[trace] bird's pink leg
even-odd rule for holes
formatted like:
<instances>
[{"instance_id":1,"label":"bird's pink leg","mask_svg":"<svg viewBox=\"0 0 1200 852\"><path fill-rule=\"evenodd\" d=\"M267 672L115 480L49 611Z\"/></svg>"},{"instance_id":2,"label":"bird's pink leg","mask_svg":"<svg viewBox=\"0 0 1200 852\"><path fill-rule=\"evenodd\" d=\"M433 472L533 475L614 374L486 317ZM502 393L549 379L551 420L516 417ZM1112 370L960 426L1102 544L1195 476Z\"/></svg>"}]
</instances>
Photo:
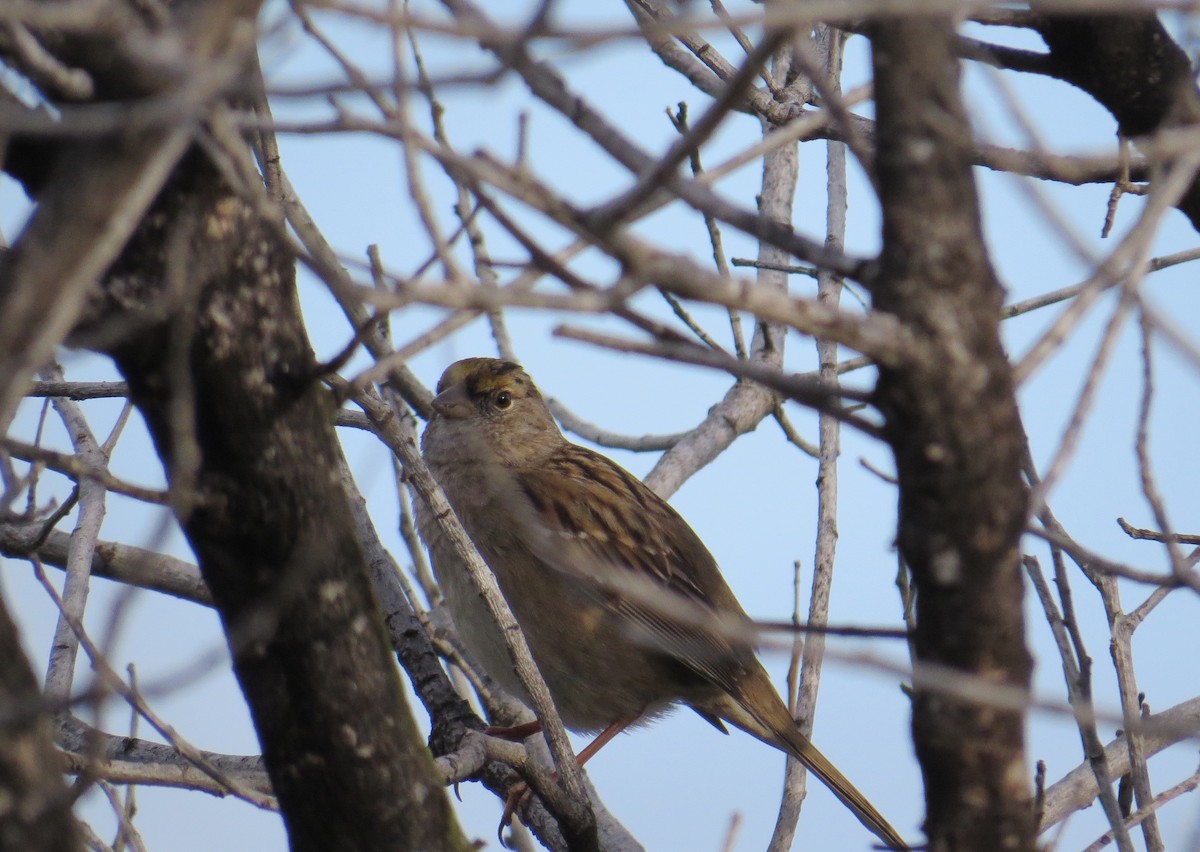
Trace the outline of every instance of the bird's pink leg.
<instances>
[{"instance_id":1,"label":"bird's pink leg","mask_svg":"<svg viewBox=\"0 0 1200 852\"><path fill-rule=\"evenodd\" d=\"M578 765L582 766L610 741L639 718L635 717L619 719L608 726L589 743L576 757ZM518 808L526 806L531 797L532 792L526 783L520 782L509 789L498 832L501 844L505 845L502 834L504 828L511 825L512 819ZM537 722L506 729L499 729L505 731L514 731L532 726L537 726L521 737L527 736L541 729ZM499 734L507 738L505 734ZM492 733L490 728L487 732Z\"/></svg>"}]
</instances>

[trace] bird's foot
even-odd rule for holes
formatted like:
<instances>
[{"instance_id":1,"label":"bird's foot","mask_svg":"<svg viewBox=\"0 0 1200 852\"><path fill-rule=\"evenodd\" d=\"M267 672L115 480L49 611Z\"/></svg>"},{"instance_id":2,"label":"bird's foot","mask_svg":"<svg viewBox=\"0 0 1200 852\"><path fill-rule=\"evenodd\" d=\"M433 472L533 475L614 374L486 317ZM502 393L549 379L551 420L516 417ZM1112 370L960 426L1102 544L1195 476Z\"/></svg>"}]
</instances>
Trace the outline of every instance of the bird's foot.
<instances>
[{"instance_id":1,"label":"bird's foot","mask_svg":"<svg viewBox=\"0 0 1200 852\"><path fill-rule=\"evenodd\" d=\"M504 838L503 833L505 829L511 826L514 816L528 807L532 799L532 789L524 782L518 782L509 789L497 834L499 841L504 848L509 848Z\"/></svg>"}]
</instances>

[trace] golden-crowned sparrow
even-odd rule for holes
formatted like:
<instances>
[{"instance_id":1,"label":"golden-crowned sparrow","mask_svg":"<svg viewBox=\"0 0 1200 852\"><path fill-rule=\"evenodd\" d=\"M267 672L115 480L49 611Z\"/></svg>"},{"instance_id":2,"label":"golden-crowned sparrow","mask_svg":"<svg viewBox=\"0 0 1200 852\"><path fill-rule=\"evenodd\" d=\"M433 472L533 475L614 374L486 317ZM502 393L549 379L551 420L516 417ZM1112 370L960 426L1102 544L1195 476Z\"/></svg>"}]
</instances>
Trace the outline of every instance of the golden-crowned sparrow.
<instances>
[{"instance_id":1,"label":"golden-crowned sparrow","mask_svg":"<svg viewBox=\"0 0 1200 852\"><path fill-rule=\"evenodd\" d=\"M422 439L423 456L468 534L495 575L567 727L584 732L613 731L654 718L681 702L724 731L722 720L795 757L825 783L870 830L893 849L907 848L901 837L847 779L803 736L754 654L751 624L700 538L666 502L611 460L565 440L531 378L515 362L473 357L451 365L439 380L432 417ZM501 634L464 567L437 533L435 520L419 507L418 520L454 622L470 655L490 676L515 695L527 698L510 662Z\"/></svg>"}]
</instances>

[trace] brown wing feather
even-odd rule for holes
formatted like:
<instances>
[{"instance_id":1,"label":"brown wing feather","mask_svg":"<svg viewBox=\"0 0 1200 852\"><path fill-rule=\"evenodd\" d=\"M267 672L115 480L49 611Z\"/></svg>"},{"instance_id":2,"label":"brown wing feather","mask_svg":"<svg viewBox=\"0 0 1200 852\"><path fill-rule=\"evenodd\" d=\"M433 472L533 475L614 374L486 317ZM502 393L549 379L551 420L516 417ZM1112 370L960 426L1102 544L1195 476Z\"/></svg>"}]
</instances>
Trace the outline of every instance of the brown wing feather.
<instances>
[{"instance_id":1,"label":"brown wing feather","mask_svg":"<svg viewBox=\"0 0 1200 852\"><path fill-rule=\"evenodd\" d=\"M555 546L536 547L537 556L551 568L577 577L616 614L628 619L652 643L702 677L730 692L748 666L755 665L752 644L730 636L728 628L750 624L700 539L665 501L617 464L583 447L567 444L538 469L518 471L517 477L538 518L558 539ZM716 612L731 613L723 619L724 630L718 626Z\"/></svg>"}]
</instances>

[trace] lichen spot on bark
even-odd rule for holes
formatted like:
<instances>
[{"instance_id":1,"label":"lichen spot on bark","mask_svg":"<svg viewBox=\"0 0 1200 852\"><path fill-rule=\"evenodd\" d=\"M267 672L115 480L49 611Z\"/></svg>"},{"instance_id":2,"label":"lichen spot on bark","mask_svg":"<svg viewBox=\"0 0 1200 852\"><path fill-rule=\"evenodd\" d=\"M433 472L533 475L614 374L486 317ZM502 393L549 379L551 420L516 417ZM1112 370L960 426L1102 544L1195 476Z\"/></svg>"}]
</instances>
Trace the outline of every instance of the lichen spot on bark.
<instances>
[{"instance_id":1,"label":"lichen spot on bark","mask_svg":"<svg viewBox=\"0 0 1200 852\"><path fill-rule=\"evenodd\" d=\"M330 581L322 583L318 590L321 600L326 603L332 604L337 602L345 595L346 587L344 583L340 581Z\"/></svg>"},{"instance_id":2,"label":"lichen spot on bark","mask_svg":"<svg viewBox=\"0 0 1200 852\"><path fill-rule=\"evenodd\" d=\"M1026 772L1023 753L1017 752L1009 760L1002 777L1002 782L1005 788L1009 791L1009 795L1015 799L1023 799L1029 797L1029 784Z\"/></svg>"},{"instance_id":3,"label":"lichen spot on bark","mask_svg":"<svg viewBox=\"0 0 1200 852\"><path fill-rule=\"evenodd\" d=\"M955 585L961 581L962 575L962 569L961 558L956 550L943 550L934 554L930 564L935 582L944 586Z\"/></svg>"},{"instance_id":4,"label":"lichen spot on bark","mask_svg":"<svg viewBox=\"0 0 1200 852\"><path fill-rule=\"evenodd\" d=\"M224 240L234 235L238 230L237 225L238 215L242 207L241 201L234 197L225 197L218 201L214 206L213 212L207 217L205 224L206 235L213 240Z\"/></svg>"},{"instance_id":5,"label":"lichen spot on bark","mask_svg":"<svg viewBox=\"0 0 1200 852\"><path fill-rule=\"evenodd\" d=\"M934 140L926 138L915 138L908 143L907 150L908 158L911 163L918 164L922 164L931 161L939 148Z\"/></svg>"}]
</instances>

